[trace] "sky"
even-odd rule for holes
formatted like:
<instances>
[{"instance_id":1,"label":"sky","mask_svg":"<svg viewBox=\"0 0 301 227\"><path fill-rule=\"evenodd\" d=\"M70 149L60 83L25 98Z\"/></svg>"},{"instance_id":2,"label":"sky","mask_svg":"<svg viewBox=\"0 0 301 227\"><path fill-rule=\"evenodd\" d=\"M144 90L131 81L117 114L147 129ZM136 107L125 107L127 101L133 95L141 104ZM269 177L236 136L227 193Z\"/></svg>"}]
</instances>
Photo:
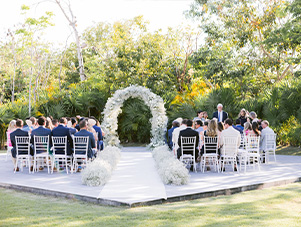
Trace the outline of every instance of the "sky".
<instances>
[{"instance_id":1,"label":"sky","mask_svg":"<svg viewBox=\"0 0 301 227\"><path fill-rule=\"evenodd\" d=\"M175 27L184 24L184 25L193 23L191 21L186 19L183 13L186 10L188 10L193 0L70 0L71 5L74 14L77 18L78 24L78 29L80 33L84 31L84 29L98 22L107 22L111 23L115 21L126 19L130 19L136 16L143 15L144 19L150 22L149 27L151 31L161 29L165 30L169 27ZM67 37L69 36L71 29L65 17L56 4L50 1L38 0L0 0L1 5L0 18L0 38L6 37L5 36L7 29L12 27L16 24L24 21L24 17L20 14L22 4L29 5L31 9L28 15L31 17L39 17L46 11L52 11L55 15L53 19L55 26L48 28L45 36L48 41L62 45L66 42Z\"/></svg>"}]
</instances>

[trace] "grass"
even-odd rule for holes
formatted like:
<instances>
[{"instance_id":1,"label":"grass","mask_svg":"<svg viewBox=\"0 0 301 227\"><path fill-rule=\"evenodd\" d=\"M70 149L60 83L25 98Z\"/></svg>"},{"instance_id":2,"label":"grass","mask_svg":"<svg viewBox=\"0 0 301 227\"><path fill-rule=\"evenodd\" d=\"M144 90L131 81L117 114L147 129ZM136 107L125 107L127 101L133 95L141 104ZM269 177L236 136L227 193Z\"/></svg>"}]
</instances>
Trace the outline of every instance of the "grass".
<instances>
[{"instance_id":1,"label":"grass","mask_svg":"<svg viewBox=\"0 0 301 227\"><path fill-rule=\"evenodd\" d=\"M276 152L276 154L283 155L288 155L301 156L301 147L285 146L278 146Z\"/></svg>"},{"instance_id":2,"label":"grass","mask_svg":"<svg viewBox=\"0 0 301 227\"><path fill-rule=\"evenodd\" d=\"M228 196L224 196L160 205L145 207L132 208L99 206L82 202L31 194L5 189L0 189L0 226L153 226L243 226L298 226L301 222L301 183L293 184L256 191L250 191Z\"/></svg>"}]
</instances>

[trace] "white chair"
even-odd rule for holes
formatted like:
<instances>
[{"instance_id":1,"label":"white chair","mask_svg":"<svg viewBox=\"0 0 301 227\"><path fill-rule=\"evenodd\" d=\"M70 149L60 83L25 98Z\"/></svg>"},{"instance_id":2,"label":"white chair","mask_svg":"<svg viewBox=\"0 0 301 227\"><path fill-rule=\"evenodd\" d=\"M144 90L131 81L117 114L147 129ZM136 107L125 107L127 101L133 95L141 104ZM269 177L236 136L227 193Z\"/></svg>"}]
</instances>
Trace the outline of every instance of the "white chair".
<instances>
[{"instance_id":1,"label":"white chair","mask_svg":"<svg viewBox=\"0 0 301 227\"><path fill-rule=\"evenodd\" d=\"M193 164L193 168L196 173L195 151L196 147L196 136L192 137L185 137L181 136L181 145L180 150L181 148L181 154L180 161L184 163L185 165L189 165Z\"/></svg>"},{"instance_id":2,"label":"white chair","mask_svg":"<svg viewBox=\"0 0 301 227\"><path fill-rule=\"evenodd\" d=\"M65 137L52 137L53 153L51 167L52 167L51 172L52 174L55 164L56 163L61 162L59 161L63 162L66 168L67 175L68 173L68 165L71 169L72 168L71 157L72 159L71 155L67 155L67 136L63 136ZM60 166L57 166L57 170L59 167Z\"/></svg>"},{"instance_id":3,"label":"white chair","mask_svg":"<svg viewBox=\"0 0 301 227\"><path fill-rule=\"evenodd\" d=\"M248 153L246 149L245 150L246 146L246 136L243 132L241 135L241 141L240 146L238 150L237 157L239 164L240 168L240 172L241 170L242 165L244 165L244 172L246 172L246 168L248 164Z\"/></svg>"},{"instance_id":4,"label":"white chair","mask_svg":"<svg viewBox=\"0 0 301 227\"><path fill-rule=\"evenodd\" d=\"M205 136L204 139L204 154L202 155L201 162L201 168L203 173L204 173L206 165L207 161L209 165L214 165L215 169L215 171L217 171L219 172L218 151L218 137L213 137Z\"/></svg>"},{"instance_id":5,"label":"white chair","mask_svg":"<svg viewBox=\"0 0 301 227\"><path fill-rule=\"evenodd\" d=\"M235 168L235 164L237 167L237 162L238 144L238 137L236 136L230 136L228 137L223 137L223 146L221 150L220 163L222 169L222 173L224 171L225 165L231 165L234 172Z\"/></svg>"},{"instance_id":6,"label":"white chair","mask_svg":"<svg viewBox=\"0 0 301 227\"><path fill-rule=\"evenodd\" d=\"M73 162L71 172L72 174L74 170L77 171L78 167L78 161L80 161L82 162L82 166L87 164L88 158L88 147L89 137L87 136L83 137L79 136L74 136L73 139L74 152L73 155Z\"/></svg>"},{"instance_id":7,"label":"white chair","mask_svg":"<svg viewBox=\"0 0 301 227\"><path fill-rule=\"evenodd\" d=\"M30 153L30 137L28 136L17 136L15 137L16 145L16 157L15 168L14 173L15 173L18 166L18 162L20 161L21 166L21 171L23 171L23 164L24 160L27 167L28 165L29 171L30 174L31 172L31 165L32 157Z\"/></svg>"},{"instance_id":8,"label":"white chair","mask_svg":"<svg viewBox=\"0 0 301 227\"><path fill-rule=\"evenodd\" d=\"M39 163L43 163L42 166L44 166L44 159L47 166L48 173L49 175L49 160L50 162L49 155L49 135L47 136L38 136L34 135L34 171L38 171L39 165Z\"/></svg>"},{"instance_id":9,"label":"white chair","mask_svg":"<svg viewBox=\"0 0 301 227\"><path fill-rule=\"evenodd\" d=\"M248 135L246 138L246 148L248 160L249 166L252 161L253 168L255 169L255 165L257 164L259 171L260 169L260 159L259 146L260 136L252 135Z\"/></svg>"},{"instance_id":10,"label":"white chair","mask_svg":"<svg viewBox=\"0 0 301 227\"><path fill-rule=\"evenodd\" d=\"M275 155L276 147L276 134L272 133L274 134L267 134L264 139L265 139L265 146L263 148L263 152L261 153L262 157L264 157L267 164L269 161L269 156L271 153L274 157L274 161L276 162L276 153Z\"/></svg>"}]
</instances>

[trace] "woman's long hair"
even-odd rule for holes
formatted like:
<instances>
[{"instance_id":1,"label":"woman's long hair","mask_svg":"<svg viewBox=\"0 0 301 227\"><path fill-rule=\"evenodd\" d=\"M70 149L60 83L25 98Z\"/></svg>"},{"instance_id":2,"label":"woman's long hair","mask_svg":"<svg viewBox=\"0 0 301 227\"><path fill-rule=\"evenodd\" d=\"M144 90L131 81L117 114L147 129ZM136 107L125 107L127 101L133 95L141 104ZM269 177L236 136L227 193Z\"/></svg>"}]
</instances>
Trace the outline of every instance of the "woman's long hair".
<instances>
[{"instance_id":1,"label":"woman's long hair","mask_svg":"<svg viewBox=\"0 0 301 227\"><path fill-rule=\"evenodd\" d=\"M242 117L247 118L247 113L245 109L244 108L240 110L242 111L239 112L238 118ZM244 116L240 114L242 113L240 112L244 112Z\"/></svg>"},{"instance_id":2,"label":"woman's long hair","mask_svg":"<svg viewBox=\"0 0 301 227\"><path fill-rule=\"evenodd\" d=\"M208 126L207 130L206 131L206 135L212 137L214 137L218 135L217 123L216 120L210 120Z\"/></svg>"},{"instance_id":3,"label":"woman's long hair","mask_svg":"<svg viewBox=\"0 0 301 227\"><path fill-rule=\"evenodd\" d=\"M10 122L7 130L11 132L13 132L16 128L16 120L11 120Z\"/></svg>"},{"instance_id":4,"label":"woman's long hair","mask_svg":"<svg viewBox=\"0 0 301 227\"><path fill-rule=\"evenodd\" d=\"M257 136L261 135L260 134L259 127L257 122L253 122L252 125L252 129Z\"/></svg>"},{"instance_id":5,"label":"woman's long hair","mask_svg":"<svg viewBox=\"0 0 301 227\"><path fill-rule=\"evenodd\" d=\"M244 125L244 131L248 130L252 130L252 127L250 123L249 122L245 122Z\"/></svg>"}]
</instances>

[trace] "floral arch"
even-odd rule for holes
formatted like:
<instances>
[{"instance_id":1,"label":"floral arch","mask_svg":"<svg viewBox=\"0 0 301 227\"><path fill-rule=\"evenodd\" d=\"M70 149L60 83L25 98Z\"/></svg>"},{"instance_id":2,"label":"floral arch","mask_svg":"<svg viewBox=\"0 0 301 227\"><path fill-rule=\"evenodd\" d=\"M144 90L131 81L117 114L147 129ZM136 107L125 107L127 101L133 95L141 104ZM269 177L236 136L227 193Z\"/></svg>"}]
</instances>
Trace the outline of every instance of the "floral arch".
<instances>
[{"instance_id":1,"label":"floral arch","mask_svg":"<svg viewBox=\"0 0 301 227\"><path fill-rule=\"evenodd\" d=\"M166 112L163 99L159 96L155 94L145 87L133 85L123 89L117 90L113 96L109 98L106 104L105 108L103 112L104 116L104 119L101 126L105 133L106 134L104 140L105 144L113 146L119 146L120 142L117 132L118 126L118 115L122 112L121 108L125 100L129 98L138 98L144 101L146 105L150 108L152 114L152 118L150 119L151 127L151 141L150 146L155 147L159 146L164 145L164 135L166 131L167 124L168 118L167 120Z\"/></svg>"}]
</instances>

